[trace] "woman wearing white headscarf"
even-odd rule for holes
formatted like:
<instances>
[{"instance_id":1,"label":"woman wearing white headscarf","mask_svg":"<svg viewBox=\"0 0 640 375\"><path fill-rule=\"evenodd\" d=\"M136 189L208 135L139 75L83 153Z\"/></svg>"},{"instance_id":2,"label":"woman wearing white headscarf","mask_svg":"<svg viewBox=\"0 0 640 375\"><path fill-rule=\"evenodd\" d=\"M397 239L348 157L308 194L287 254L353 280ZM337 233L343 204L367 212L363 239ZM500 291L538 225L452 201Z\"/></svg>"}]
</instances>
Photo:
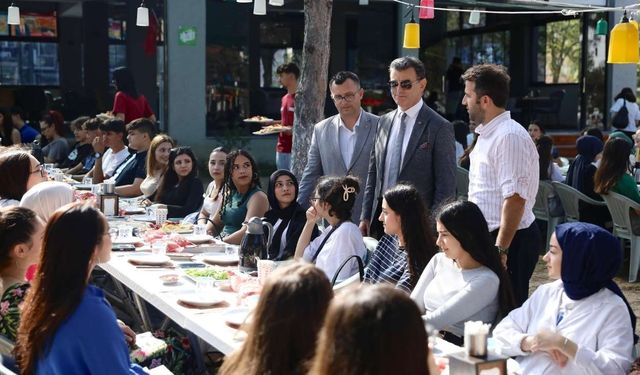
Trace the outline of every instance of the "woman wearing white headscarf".
<instances>
[{"instance_id":1,"label":"woman wearing white headscarf","mask_svg":"<svg viewBox=\"0 0 640 375\"><path fill-rule=\"evenodd\" d=\"M59 208L74 201L74 192L70 185L66 183L53 181L49 181L38 184L25 193L20 202L20 206L29 208L34 211L46 223L50 216Z\"/></svg>"}]
</instances>

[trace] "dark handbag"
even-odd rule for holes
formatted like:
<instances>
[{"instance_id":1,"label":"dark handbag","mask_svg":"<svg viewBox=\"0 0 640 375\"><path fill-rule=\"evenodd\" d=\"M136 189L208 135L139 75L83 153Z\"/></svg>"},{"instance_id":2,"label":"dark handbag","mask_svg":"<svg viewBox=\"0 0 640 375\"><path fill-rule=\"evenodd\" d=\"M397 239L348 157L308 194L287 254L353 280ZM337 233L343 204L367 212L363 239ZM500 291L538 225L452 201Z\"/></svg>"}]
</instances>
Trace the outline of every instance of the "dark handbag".
<instances>
[{"instance_id":1,"label":"dark handbag","mask_svg":"<svg viewBox=\"0 0 640 375\"><path fill-rule=\"evenodd\" d=\"M356 260L358 264L358 269L360 281L361 283L364 279L364 265L363 261L361 257L357 255L352 255L345 259L345 260L338 268L331 281L331 285L333 286L337 280L338 277L340 273L344 267L352 258L356 258Z\"/></svg>"},{"instance_id":2,"label":"dark handbag","mask_svg":"<svg viewBox=\"0 0 640 375\"><path fill-rule=\"evenodd\" d=\"M612 126L618 129L622 129L626 128L629 123L628 112L628 110L626 106L626 102L623 98L623 105L621 108L615 115L612 119Z\"/></svg>"}]
</instances>

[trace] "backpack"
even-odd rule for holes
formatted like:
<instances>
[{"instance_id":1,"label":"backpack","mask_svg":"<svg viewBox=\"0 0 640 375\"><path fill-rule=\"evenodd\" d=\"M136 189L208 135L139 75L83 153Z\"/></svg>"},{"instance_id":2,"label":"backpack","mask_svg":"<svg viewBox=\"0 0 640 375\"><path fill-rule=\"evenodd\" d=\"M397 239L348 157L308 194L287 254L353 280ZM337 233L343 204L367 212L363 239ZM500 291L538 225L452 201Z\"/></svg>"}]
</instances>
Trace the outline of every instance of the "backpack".
<instances>
[{"instance_id":1,"label":"backpack","mask_svg":"<svg viewBox=\"0 0 640 375\"><path fill-rule=\"evenodd\" d=\"M615 115L612 119L612 126L618 129L622 129L626 128L629 122L628 115L628 110L626 106L626 102L623 98L623 105L621 108Z\"/></svg>"}]
</instances>

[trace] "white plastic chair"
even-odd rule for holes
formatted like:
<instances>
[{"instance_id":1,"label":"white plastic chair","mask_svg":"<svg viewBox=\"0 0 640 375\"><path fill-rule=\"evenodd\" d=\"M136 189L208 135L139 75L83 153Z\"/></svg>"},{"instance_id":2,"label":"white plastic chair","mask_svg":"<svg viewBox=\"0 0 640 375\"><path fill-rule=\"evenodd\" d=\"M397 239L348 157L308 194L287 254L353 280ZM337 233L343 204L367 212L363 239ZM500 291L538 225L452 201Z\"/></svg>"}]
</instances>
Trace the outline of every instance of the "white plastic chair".
<instances>
[{"instance_id":1,"label":"white plastic chair","mask_svg":"<svg viewBox=\"0 0 640 375\"><path fill-rule=\"evenodd\" d=\"M457 166L456 175L456 183L457 195L458 199L464 200L468 200L469 178L469 171L464 168Z\"/></svg>"},{"instance_id":2,"label":"white plastic chair","mask_svg":"<svg viewBox=\"0 0 640 375\"><path fill-rule=\"evenodd\" d=\"M0 335L0 354L4 356L13 356L13 352L15 344L15 343L9 340L9 339L2 335Z\"/></svg>"},{"instance_id":3,"label":"white plastic chair","mask_svg":"<svg viewBox=\"0 0 640 375\"><path fill-rule=\"evenodd\" d=\"M603 207L607 204L604 202L595 200L584 194L578 190L566 184L559 182L551 182L562 203L565 215L565 221L572 222L581 221L579 207L581 202L594 206L599 206Z\"/></svg>"},{"instance_id":4,"label":"white plastic chair","mask_svg":"<svg viewBox=\"0 0 640 375\"><path fill-rule=\"evenodd\" d=\"M547 231L544 249L548 248L549 241L551 236L554 232L556 227L564 218L564 216L554 216L550 209L549 199L555 196L556 194L552 184L546 181L539 181L539 185L535 203L533 208L533 212L537 220L547 221Z\"/></svg>"},{"instance_id":5,"label":"white plastic chair","mask_svg":"<svg viewBox=\"0 0 640 375\"><path fill-rule=\"evenodd\" d=\"M633 233L631 221L631 209L640 210L640 204L629 198L620 194L610 191L608 194L602 195L611 214L613 222L613 234L619 238L630 241L630 249L629 282L635 282L637 279L637 275L640 264L640 236Z\"/></svg>"}]
</instances>

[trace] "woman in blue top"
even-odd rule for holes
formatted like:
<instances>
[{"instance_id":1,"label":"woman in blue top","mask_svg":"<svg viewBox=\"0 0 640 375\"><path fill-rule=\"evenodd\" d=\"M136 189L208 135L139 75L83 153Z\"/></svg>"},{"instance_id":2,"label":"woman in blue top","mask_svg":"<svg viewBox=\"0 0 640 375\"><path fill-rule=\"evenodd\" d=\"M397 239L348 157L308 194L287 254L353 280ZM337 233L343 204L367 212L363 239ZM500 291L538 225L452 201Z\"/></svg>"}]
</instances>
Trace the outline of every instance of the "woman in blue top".
<instances>
[{"instance_id":1,"label":"woman in blue top","mask_svg":"<svg viewBox=\"0 0 640 375\"><path fill-rule=\"evenodd\" d=\"M428 211L420 194L412 185L399 184L383 193L382 211L379 219L383 224L385 234L380 240L365 272L364 282L373 284L382 282L390 284L408 293L412 291L429 260L438 252L431 231L431 225L428 218Z\"/></svg>"},{"instance_id":2,"label":"woman in blue top","mask_svg":"<svg viewBox=\"0 0 640 375\"><path fill-rule=\"evenodd\" d=\"M223 226L221 234L225 242L232 244L240 244L246 229L242 224L253 216L263 217L269 208L269 203L266 194L260 190L259 173L254 159L246 150L237 150L228 154L225 166L225 184L224 188L225 194L222 206L218 214L214 220L214 224Z\"/></svg>"},{"instance_id":3,"label":"woman in blue top","mask_svg":"<svg viewBox=\"0 0 640 375\"><path fill-rule=\"evenodd\" d=\"M21 373L25 375L40 374L147 374L142 368L130 363L128 350L123 333L119 327L114 313L104 297L102 290L88 284L90 273L97 264L109 261L111 252L111 241L106 220L99 211L88 205L76 204L64 207L54 213L46 228L38 271L24 305L15 352Z\"/></svg>"}]
</instances>

